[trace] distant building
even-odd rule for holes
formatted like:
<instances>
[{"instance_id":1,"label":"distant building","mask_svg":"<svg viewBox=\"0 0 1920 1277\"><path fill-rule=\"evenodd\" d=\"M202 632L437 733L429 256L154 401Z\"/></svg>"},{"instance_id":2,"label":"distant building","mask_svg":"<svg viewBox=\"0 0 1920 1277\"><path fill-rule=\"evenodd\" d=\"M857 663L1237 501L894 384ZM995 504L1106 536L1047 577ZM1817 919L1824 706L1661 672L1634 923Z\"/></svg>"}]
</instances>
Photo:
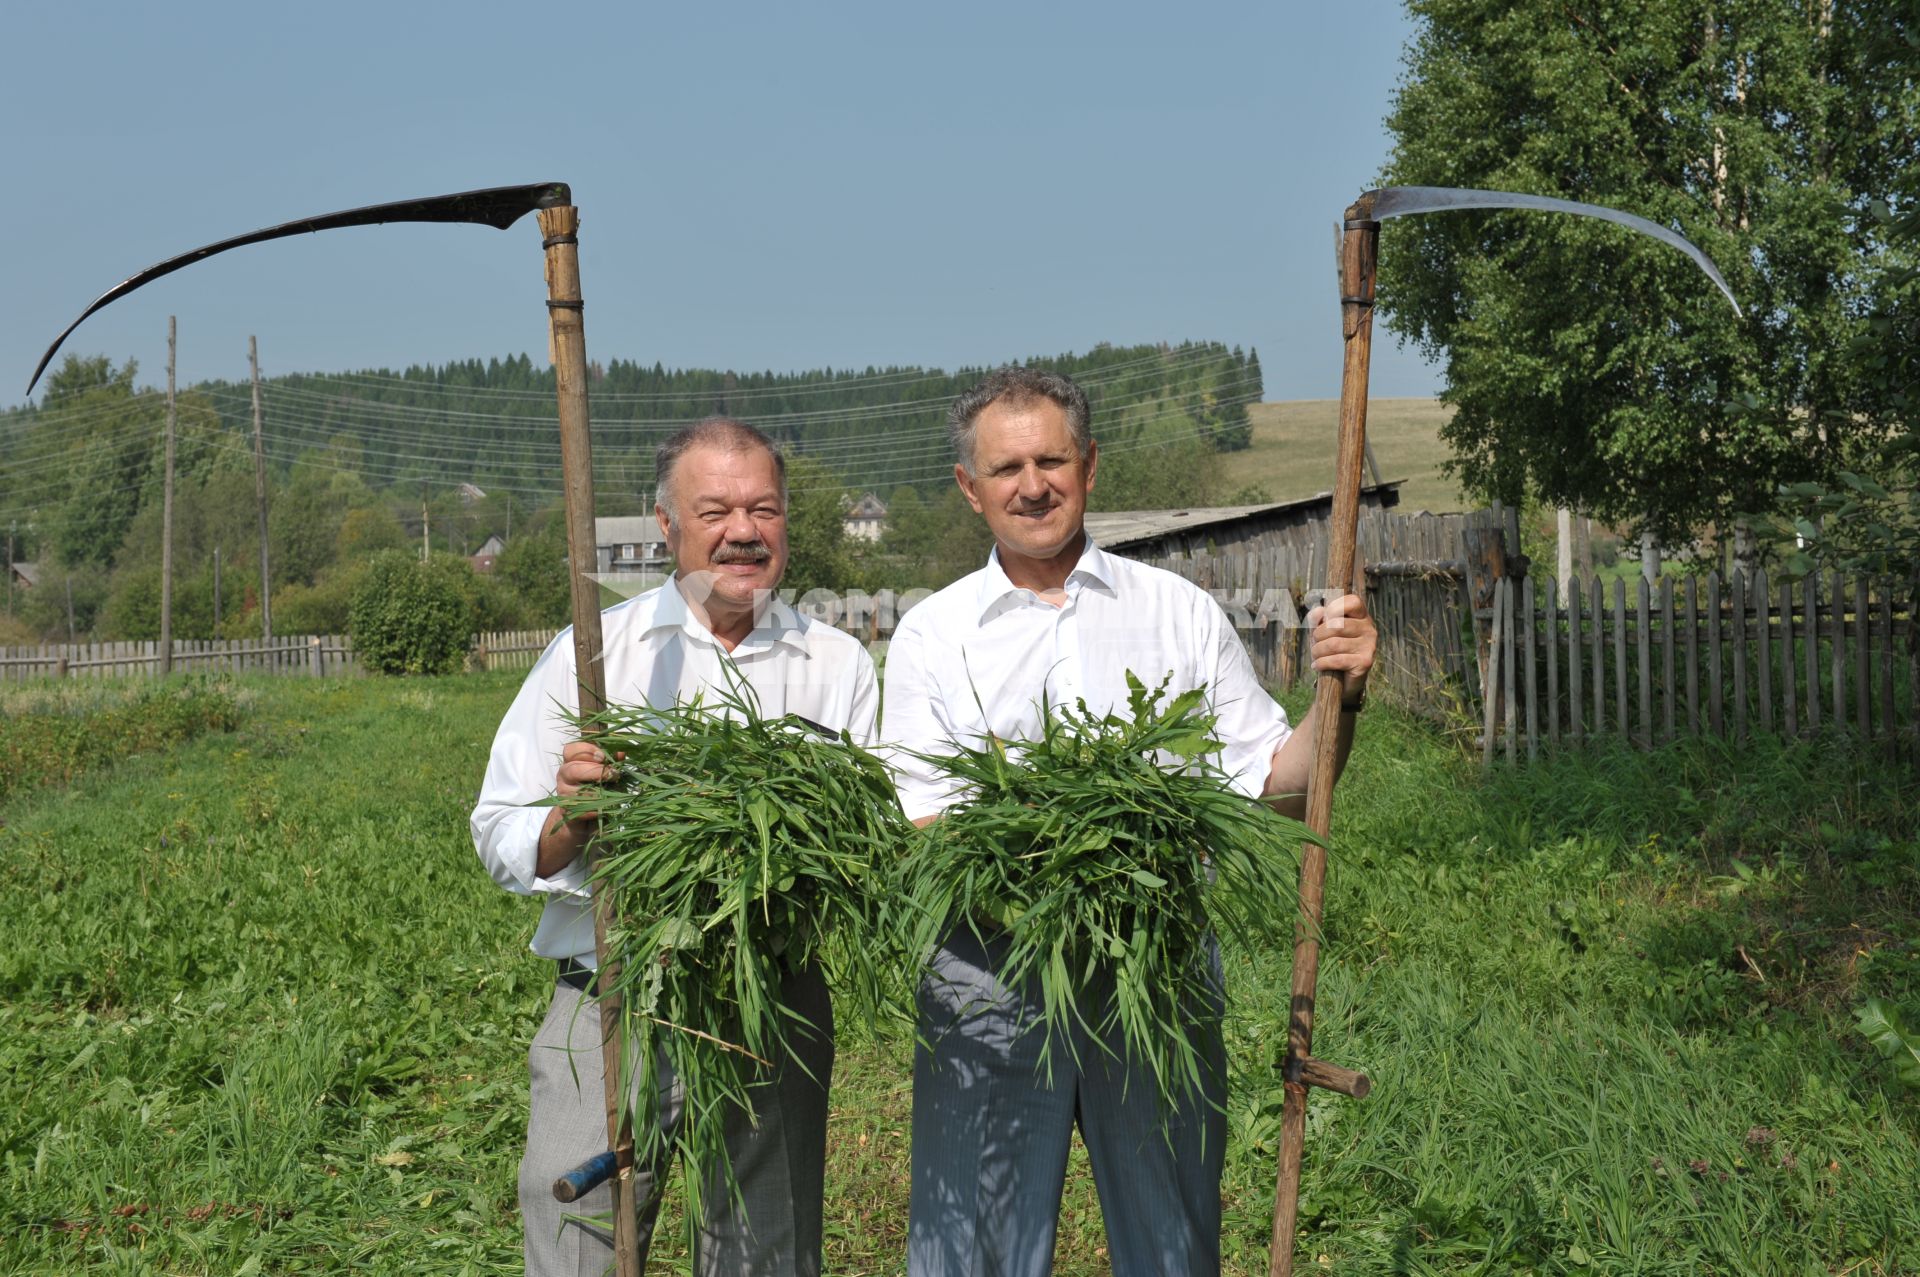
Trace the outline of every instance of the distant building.
<instances>
[{"instance_id":1,"label":"distant building","mask_svg":"<svg viewBox=\"0 0 1920 1277\"><path fill-rule=\"evenodd\" d=\"M469 505L486 498L486 493L481 489L472 483L464 482L457 485L455 489L456 495L462 504Z\"/></svg>"},{"instance_id":2,"label":"distant building","mask_svg":"<svg viewBox=\"0 0 1920 1277\"><path fill-rule=\"evenodd\" d=\"M486 539L475 553L474 557L494 557L501 553L505 547L504 537L497 533L490 533Z\"/></svg>"},{"instance_id":3,"label":"distant building","mask_svg":"<svg viewBox=\"0 0 1920 1277\"><path fill-rule=\"evenodd\" d=\"M843 517L843 527L847 538L870 542L878 541L884 531L888 511L886 505L871 491L851 502Z\"/></svg>"},{"instance_id":4,"label":"distant building","mask_svg":"<svg viewBox=\"0 0 1920 1277\"><path fill-rule=\"evenodd\" d=\"M13 587L31 589L38 584L40 577L40 566L36 563L16 561L10 564L10 576Z\"/></svg>"},{"instance_id":5,"label":"distant building","mask_svg":"<svg viewBox=\"0 0 1920 1277\"><path fill-rule=\"evenodd\" d=\"M621 573L659 573L671 571L672 562L657 519L652 514L641 516L603 517L595 519L596 569L600 574Z\"/></svg>"}]
</instances>

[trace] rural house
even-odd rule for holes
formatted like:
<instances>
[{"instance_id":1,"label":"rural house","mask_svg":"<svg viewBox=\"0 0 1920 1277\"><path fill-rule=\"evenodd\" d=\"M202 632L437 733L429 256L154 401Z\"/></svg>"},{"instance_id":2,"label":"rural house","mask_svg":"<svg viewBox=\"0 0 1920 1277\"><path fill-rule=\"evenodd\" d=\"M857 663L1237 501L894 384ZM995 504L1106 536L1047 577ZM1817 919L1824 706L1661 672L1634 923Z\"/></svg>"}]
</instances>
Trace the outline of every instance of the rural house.
<instances>
[{"instance_id":1,"label":"rural house","mask_svg":"<svg viewBox=\"0 0 1920 1277\"><path fill-rule=\"evenodd\" d=\"M885 529L887 507L874 493L869 492L850 502L843 516L843 526L845 534L850 540L857 540L870 543L878 541Z\"/></svg>"}]
</instances>

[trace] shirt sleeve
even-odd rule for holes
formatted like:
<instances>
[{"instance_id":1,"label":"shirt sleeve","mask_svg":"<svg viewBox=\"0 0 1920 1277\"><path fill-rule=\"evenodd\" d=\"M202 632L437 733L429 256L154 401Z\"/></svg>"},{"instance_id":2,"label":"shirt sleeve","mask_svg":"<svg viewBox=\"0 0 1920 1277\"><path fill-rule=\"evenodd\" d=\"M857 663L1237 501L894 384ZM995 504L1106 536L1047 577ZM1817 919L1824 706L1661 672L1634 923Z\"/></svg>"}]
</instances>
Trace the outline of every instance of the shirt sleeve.
<instances>
[{"instance_id":1,"label":"shirt sleeve","mask_svg":"<svg viewBox=\"0 0 1920 1277\"><path fill-rule=\"evenodd\" d=\"M958 783L941 776L915 754L937 752L951 745L951 726L937 685L928 668L926 640L919 628L904 618L887 651L885 674L884 754L895 770L896 786L905 814L915 821L938 814L958 799Z\"/></svg>"},{"instance_id":2,"label":"shirt sleeve","mask_svg":"<svg viewBox=\"0 0 1920 1277\"><path fill-rule=\"evenodd\" d=\"M856 659L853 689L846 728L856 744L869 749L876 745L878 737L878 716L880 705L880 695L876 668L872 658L862 645L860 654Z\"/></svg>"},{"instance_id":3,"label":"shirt sleeve","mask_svg":"<svg viewBox=\"0 0 1920 1277\"><path fill-rule=\"evenodd\" d=\"M1259 682L1244 644L1215 602L1208 598L1205 605L1213 610L1212 673L1208 680L1210 706L1218 718L1216 733L1222 744L1220 763L1234 789L1250 797L1260 797L1270 772L1273 754L1293 733L1284 710Z\"/></svg>"},{"instance_id":4,"label":"shirt sleeve","mask_svg":"<svg viewBox=\"0 0 1920 1277\"><path fill-rule=\"evenodd\" d=\"M587 872L584 858L577 858L552 878L537 877L538 841L550 809L525 805L552 795L563 748L573 735L562 714L578 703L570 629L563 630L535 663L496 732L480 794L469 821L477 853L496 884L516 894L586 894Z\"/></svg>"}]
</instances>

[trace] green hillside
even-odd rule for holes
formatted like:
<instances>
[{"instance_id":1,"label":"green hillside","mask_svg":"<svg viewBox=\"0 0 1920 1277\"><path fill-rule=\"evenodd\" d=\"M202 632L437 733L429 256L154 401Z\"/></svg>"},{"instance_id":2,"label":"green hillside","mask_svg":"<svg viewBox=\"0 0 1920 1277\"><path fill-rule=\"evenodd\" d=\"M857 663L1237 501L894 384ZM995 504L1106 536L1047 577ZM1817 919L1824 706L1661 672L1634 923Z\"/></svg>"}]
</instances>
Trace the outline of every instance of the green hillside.
<instances>
[{"instance_id":1,"label":"green hillside","mask_svg":"<svg viewBox=\"0 0 1920 1277\"><path fill-rule=\"evenodd\" d=\"M1332 488L1337 430L1337 401L1329 399L1258 403L1247 408L1252 427L1252 447L1223 458L1236 486L1260 485L1277 499L1292 499ZM1438 432L1452 410L1432 398L1373 399L1369 406L1369 437L1384 480L1403 479L1403 508L1440 512L1467 508L1473 504L1441 469L1449 453Z\"/></svg>"}]
</instances>

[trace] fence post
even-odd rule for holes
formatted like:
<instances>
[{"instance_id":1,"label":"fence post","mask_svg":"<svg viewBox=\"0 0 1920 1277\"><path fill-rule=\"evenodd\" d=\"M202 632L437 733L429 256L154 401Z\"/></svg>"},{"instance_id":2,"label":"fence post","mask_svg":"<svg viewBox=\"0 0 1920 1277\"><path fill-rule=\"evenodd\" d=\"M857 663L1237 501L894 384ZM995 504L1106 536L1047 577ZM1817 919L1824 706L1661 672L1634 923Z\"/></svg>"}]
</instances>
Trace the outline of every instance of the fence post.
<instances>
[{"instance_id":1,"label":"fence post","mask_svg":"<svg viewBox=\"0 0 1920 1277\"><path fill-rule=\"evenodd\" d=\"M318 678L323 676L323 666L322 637L316 635L309 638L309 671L312 677Z\"/></svg>"},{"instance_id":2,"label":"fence post","mask_svg":"<svg viewBox=\"0 0 1920 1277\"><path fill-rule=\"evenodd\" d=\"M1731 575L1731 601L1733 630L1732 671L1734 690L1733 705L1734 739L1743 745L1748 738L1747 659L1747 630L1748 612L1746 598L1746 573L1744 568L1736 568Z\"/></svg>"},{"instance_id":3,"label":"fence post","mask_svg":"<svg viewBox=\"0 0 1920 1277\"><path fill-rule=\"evenodd\" d=\"M1582 671L1583 667L1582 630L1582 603L1584 584L1577 576L1570 579L1566 592L1569 708L1569 731L1576 748L1584 743Z\"/></svg>"}]
</instances>

